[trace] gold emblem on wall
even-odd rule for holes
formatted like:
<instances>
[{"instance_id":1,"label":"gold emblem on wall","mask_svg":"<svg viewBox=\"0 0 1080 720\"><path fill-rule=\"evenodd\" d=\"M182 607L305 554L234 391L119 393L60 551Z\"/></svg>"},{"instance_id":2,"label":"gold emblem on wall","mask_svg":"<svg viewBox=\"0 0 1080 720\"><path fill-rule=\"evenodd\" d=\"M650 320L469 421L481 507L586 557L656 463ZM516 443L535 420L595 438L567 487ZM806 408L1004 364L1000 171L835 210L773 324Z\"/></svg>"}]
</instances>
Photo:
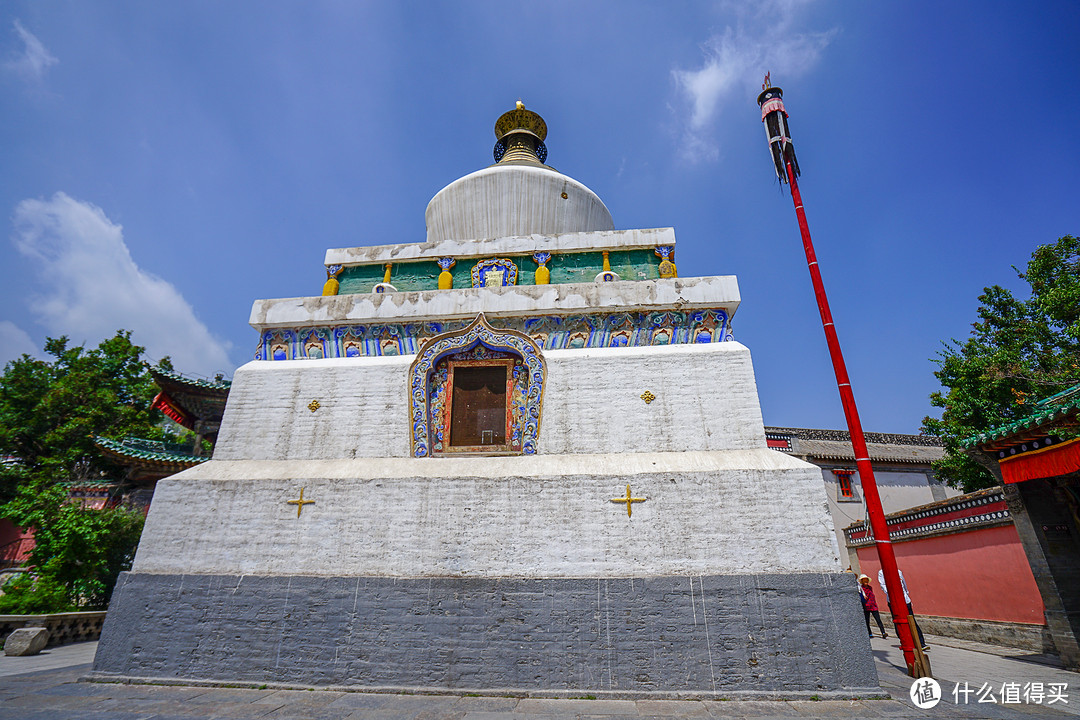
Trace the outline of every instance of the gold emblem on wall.
<instances>
[{"instance_id":1,"label":"gold emblem on wall","mask_svg":"<svg viewBox=\"0 0 1080 720\"><path fill-rule=\"evenodd\" d=\"M611 498L610 502L621 504L626 503L627 513L628 517L632 517L632 503L639 502L645 502L648 498L643 498L633 497L631 493L631 488L630 484L626 484L626 497Z\"/></svg>"},{"instance_id":2,"label":"gold emblem on wall","mask_svg":"<svg viewBox=\"0 0 1080 720\"><path fill-rule=\"evenodd\" d=\"M656 396L649 391L647 389L640 397L646 404L650 404L654 400L656 399Z\"/></svg>"},{"instance_id":3,"label":"gold emblem on wall","mask_svg":"<svg viewBox=\"0 0 1080 720\"><path fill-rule=\"evenodd\" d=\"M309 504L314 504L315 501L305 500L303 495L304 491L303 486L300 489L299 499L287 501L287 504L293 504L297 505L297 517L300 517L304 505Z\"/></svg>"},{"instance_id":4,"label":"gold emblem on wall","mask_svg":"<svg viewBox=\"0 0 1080 720\"><path fill-rule=\"evenodd\" d=\"M313 413L317 411L321 406L318 400L312 400L307 406L309 410Z\"/></svg>"}]
</instances>

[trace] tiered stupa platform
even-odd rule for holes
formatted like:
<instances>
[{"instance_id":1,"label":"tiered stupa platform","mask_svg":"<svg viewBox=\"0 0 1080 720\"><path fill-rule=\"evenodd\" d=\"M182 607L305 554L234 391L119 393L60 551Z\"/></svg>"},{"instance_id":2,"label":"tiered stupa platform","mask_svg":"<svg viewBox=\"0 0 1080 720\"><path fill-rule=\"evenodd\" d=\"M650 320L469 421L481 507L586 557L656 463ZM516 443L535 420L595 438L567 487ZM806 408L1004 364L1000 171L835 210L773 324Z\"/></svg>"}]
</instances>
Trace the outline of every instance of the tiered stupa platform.
<instances>
[{"instance_id":1,"label":"tiered stupa platform","mask_svg":"<svg viewBox=\"0 0 1080 720\"><path fill-rule=\"evenodd\" d=\"M450 184L427 207L427 243L329 250L324 296L255 302L250 322L261 334L255 360L236 371L213 459L159 483L133 569L117 588L94 668L98 677L271 683L428 692L700 696L866 695L878 689L853 578L842 572L817 468L767 448L749 350L732 339L730 321L740 301L734 276L677 278L672 229L615 230L607 209L588 188L545 165L544 122L520 106L497 124L496 164Z\"/></svg>"}]
</instances>

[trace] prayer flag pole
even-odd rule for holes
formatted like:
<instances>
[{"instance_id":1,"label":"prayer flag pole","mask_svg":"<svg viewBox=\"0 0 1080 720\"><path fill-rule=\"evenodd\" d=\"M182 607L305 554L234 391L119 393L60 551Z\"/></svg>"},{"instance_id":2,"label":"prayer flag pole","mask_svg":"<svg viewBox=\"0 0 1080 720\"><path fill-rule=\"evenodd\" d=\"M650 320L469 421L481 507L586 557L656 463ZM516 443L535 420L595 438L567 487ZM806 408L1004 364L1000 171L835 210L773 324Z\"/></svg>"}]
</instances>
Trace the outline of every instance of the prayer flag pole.
<instances>
[{"instance_id":1,"label":"prayer flag pole","mask_svg":"<svg viewBox=\"0 0 1080 720\"><path fill-rule=\"evenodd\" d=\"M804 249L850 435L870 523L884 576L890 609L910 676L921 677L929 675L929 666L920 648L915 647L899 573L855 401L814 250L797 181L800 171L791 141L781 88L771 86L768 73L758 98L777 175L781 182L788 181L802 237Z\"/></svg>"}]
</instances>

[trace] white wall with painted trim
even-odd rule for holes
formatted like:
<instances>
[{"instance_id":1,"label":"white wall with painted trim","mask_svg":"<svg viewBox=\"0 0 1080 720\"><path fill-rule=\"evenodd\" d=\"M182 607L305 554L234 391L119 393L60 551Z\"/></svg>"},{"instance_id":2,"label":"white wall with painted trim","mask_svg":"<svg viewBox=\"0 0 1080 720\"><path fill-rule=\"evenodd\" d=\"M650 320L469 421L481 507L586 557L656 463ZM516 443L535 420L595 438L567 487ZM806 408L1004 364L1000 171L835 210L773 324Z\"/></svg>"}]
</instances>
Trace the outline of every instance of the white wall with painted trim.
<instances>
[{"instance_id":1,"label":"white wall with painted trim","mask_svg":"<svg viewBox=\"0 0 1080 720\"><path fill-rule=\"evenodd\" d=\"M540 454L752 449L766 446L749 349L737 342L652 347L546 351L547 370L538 448ZM410 457L408 370L414 356L250 362L236 371L214 455L219 460L296 460L371 457ZM650 404L640 398L647 390L656 397ZM312 401L320 403L316 412L307 408Z\"/></svg>"}]
</instances>

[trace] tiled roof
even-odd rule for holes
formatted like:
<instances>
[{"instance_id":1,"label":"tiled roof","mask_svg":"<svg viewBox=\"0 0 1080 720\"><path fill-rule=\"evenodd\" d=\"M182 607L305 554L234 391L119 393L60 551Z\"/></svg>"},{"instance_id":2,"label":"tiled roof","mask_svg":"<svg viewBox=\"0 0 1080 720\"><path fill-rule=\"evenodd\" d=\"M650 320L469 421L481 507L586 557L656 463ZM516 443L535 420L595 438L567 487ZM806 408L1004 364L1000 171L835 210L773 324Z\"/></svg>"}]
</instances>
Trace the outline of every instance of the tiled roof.
<instances>
[{"instance_id":1,"label":"tiled roof","mask_svg":"<svg viewBox=\"0 0 1080 720\"><path fill-rule=\"evenodd\" d=\"M791 438L791 447L778 450L794 455L826 460L840 460L854 462L855 456L848 431L838 430L771 427L765 427L767 436ZM928 464L941 458L944 452L940 438L934 436L875 433L866 432L865 437L870 460L881 462Z\"/></svg>"},{"instance_id":2,"label":"tiled roof","mask_svg":"<svg viewBox=\"0 0 1080 720\"><path fill-rule=\"evenodd\" d=\"M95 444L106 454L119 460L160 467L176 467L183 469L207 461L209 457L197 457L188 452L181 446L139 438L127 437L122 442L99 436L95 438Z\"/></svg>"},{"instance_id":3,"label":"tiled roof","mask_svg":"<svg viewBox=\"0 0 1080 720\"><path fill-rule=\"evenodd\" d=\"M203 430L215 433L222 417L231 385L230 380L208 380L188 378L177 373L152 367L150 371L158 386L174 405L182 408L184 412L205 424Z\"/></svg>"},{"instance_id":4,"label":"tiled roof","mask_svg":"<svg viewBox=\"0 0 1080 720\"><path fill-rule=\"evenodd\" d=\"M151 367L150 372L156 378L160 378L175 384L185 386L192 388L200 388L214 390L219 390L227 392L231 385L231 380L219 379L210 380L199 378L192 378L173 371L166 370L155 367Z\"/></svg>"},{"instance_id":5,"label":"tiled roof","mask_svg":"<svg viewBox=\"0 0 1080 720\"><path fill-rule=\"evenodd\" d=\"M60 486L65 488L70 492L82 491L89 492L111 491L119 487L119 483L115 481L98 480L92 481L69 481L57 483Z\"/></svg>"},{"instance_id":6,"label":"tiled roof","mask_svg":"<svg viewBox=\"0 0 1080 720\"><path fill-rule=\"evenodd\" d=\"M868 442L867 447L870 459L876 461L919 463L928 463L940 459L944 454L943 448L938 446L922 446L872 443ZM824 459L848 460L854 462L855 455L850 441L809 440L799 440L793 450L795 454Z\"/></svg>"},{"instance_id":7,"label":"tiled roof","mask_svg":"<svg viewBox=\"0 0 1080 720\"><path fill-rule=\"evenodd\" d=\"M765 430L767 434L787 435L807 440L833 440L850 442L850 435L848 431L843 430L765 426ZM888 433L864 432L864 438L868 443L883 444L941 446L942 442L940 438L930 435L919 435Z\"/></svg>"},{"instance_id":8,"label":"tiled roof","mask_svg":"<svg viewBox=\"0 0 1080 720\"><path fill-rule=\"evenodd\" d=\"M977 435L966 438L960 442L963 447L970 448L999 441L1014 435L1025 437L1034 432L1038 434L1049 434L1041 431L1045 426L1051 426L1066 418L1080 414L1080 383L1052 396L1033 404L1031 414L1013 422L997 426Z\"/></svg>"},{"instance_id":9,"label":"tiled roof","mask_svg":"<svg viewBox=\"0 0 1080 720\"><path fill-rule=\"evenodd\" d=\"M1005 524L1012 522L1001 487L985 489L888 514L886 520L890 538L895 542L958 532ZM864 520L849 525L844 530L847 545L851 547L865 546L875 542L868 522Z\"/></svg>"}]
</instances>

